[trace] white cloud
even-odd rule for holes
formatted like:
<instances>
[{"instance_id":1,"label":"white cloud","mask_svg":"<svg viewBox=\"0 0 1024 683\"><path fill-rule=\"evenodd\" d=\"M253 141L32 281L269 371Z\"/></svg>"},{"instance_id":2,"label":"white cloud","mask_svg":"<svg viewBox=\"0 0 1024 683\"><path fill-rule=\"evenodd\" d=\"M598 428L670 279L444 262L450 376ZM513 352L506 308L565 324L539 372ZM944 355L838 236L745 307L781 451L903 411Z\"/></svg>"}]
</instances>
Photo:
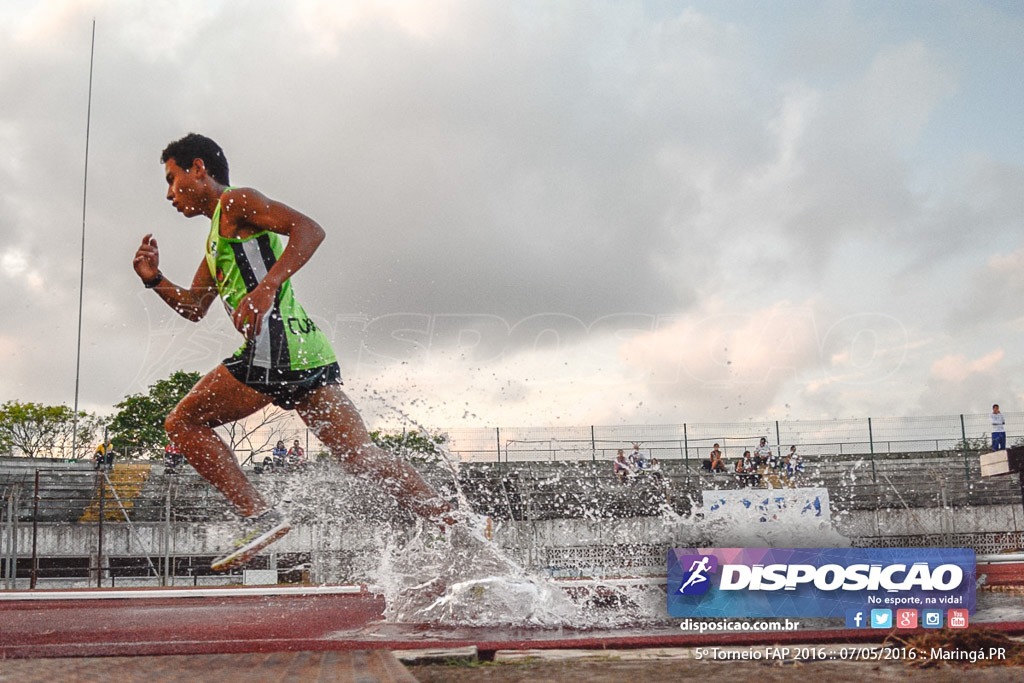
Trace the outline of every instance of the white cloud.
<instances>
[{"instance_id":1,"label":"white cloud","mask_svg":"<svg viewBox=\"0 0 1024 683\"><path fill-rule=\"evenodd\" d=\"M995 153L982 142L1015 139L1015 128L966 139L979 115L1007 110L1024 80L999 21L976 22L958 45L939 38L959 28L956 7L937 12L903 4L872 13L855 5L780 15L770 22L714 4L699 9L625 2L415 2L181 3L98 1L6 4L0 14L14 29L0 38L0 219L5 235L0 275L22 295L0 302L8 359L0 399L66 396L75 341L89 24L98 17L91 148L84 340L98 354L86 364L83 389L91 405L111 404L175 369L206 370L237 345L218 309L199 327L186 326L139 286L129 262L142 234L157 234L165 274L188 283L200 261L203 221L185 222L166 205L158 155L164 144L192 129L215 137L227 150L235 183L252 184L321 221L329 237L295 282L304 305L334 333L351 391L370 383L394 405L423 411L421 420L499 423L746 418L771 414L848 415L853 412L947 410L978 392L1006 390L1024 380L1012 350L1019 335L1023 158L1007 142ZM998 61L1003 85L979 92L971 68ZM979 364L995 347L1007 352L992 369Z\"/></svg>"},{"instance_id":2,"label":"white cloud","mask_svg":"<svg viewBox=\"0 0 1024 683\"><path fill-rule=\"evenodd\" d=\"M940 381L949 382L963 382L973 375L980 374L991 375L997 370L1005 355L1003 349L996 349L982 357L969 361L964 354L947 355L937 360L932 364L931 377Z\"/></svg>"}]
</instances>

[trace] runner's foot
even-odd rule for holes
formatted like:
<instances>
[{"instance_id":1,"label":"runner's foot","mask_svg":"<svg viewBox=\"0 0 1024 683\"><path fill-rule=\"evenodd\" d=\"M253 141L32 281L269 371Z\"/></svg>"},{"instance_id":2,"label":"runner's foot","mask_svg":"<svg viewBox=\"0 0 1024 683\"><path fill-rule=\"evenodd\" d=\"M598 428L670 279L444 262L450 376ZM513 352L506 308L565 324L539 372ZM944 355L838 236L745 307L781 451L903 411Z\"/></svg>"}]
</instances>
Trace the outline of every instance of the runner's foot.
<instances>
[{"instance_id":1,"label":"runner's foot","mask_svg":"<svg viewBox=\"0 0 1024 683\"><path fill-rule=\"evenodd\" d=\"M214 560L210 566L213 571L225 571L241 565L247 562L261 550L285 535L290 531L290 523L281 513L275 510L269 510L259 515L244 519L246 530L244 535L234 543L232 550Z\"/></svg>"}]
</instances>

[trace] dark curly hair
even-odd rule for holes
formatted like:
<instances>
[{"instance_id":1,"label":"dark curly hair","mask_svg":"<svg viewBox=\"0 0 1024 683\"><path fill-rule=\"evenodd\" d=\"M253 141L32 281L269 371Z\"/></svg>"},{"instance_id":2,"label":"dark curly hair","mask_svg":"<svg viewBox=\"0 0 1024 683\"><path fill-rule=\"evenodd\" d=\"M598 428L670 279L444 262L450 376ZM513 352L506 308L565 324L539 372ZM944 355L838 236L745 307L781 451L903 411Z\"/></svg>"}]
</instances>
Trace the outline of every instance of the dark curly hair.
<instances>
[{"instance_id":1,"label":"dark curly hair","mask_svg":"<svg viewBox=\"0 0 1024 683\"><path fill-rule=\"evenodd\" d=\"M229 171L228 162L221 147L210 138L196 133L190 133L182 138L167 145L161 156L161 164L173 159L181 168L189 169L195 159L202 159L207 172L216 181L224 185L229 185Z\"/></svg>"}]
</instances>

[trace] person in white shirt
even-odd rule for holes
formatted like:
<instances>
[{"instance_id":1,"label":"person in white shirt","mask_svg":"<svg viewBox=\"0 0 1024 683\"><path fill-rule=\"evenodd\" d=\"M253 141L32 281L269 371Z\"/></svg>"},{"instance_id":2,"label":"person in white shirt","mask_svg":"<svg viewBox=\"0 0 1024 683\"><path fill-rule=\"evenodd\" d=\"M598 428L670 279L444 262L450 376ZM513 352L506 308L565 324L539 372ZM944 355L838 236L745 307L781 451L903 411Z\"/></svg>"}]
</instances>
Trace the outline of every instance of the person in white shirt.
<instances>
[{"instance_id":1,"label":"person in white shirt","mask_svg":"<svg viewBox=\"0 0 1024 683\"><path fill-rule=\"evenodd\" d=\"M770 467L774 467L774 455L770 446L768 446L766 438L762 437L759 444L755 449L754 454L755 461L759 467L763 465L767 465Z\"/></svg>"},{"instance_id":2,"label":"person in white shirt","mask_svg":"<svg viewBox=\"0 0 1024 683\"><path fill-rule=\"evenodd\" d=\"M1001 412L998 404L994 404L990 418L992 426L992 451L1004 450L1006 448L1005 435L1005 418Z\"/></svg>"}]
</instances>

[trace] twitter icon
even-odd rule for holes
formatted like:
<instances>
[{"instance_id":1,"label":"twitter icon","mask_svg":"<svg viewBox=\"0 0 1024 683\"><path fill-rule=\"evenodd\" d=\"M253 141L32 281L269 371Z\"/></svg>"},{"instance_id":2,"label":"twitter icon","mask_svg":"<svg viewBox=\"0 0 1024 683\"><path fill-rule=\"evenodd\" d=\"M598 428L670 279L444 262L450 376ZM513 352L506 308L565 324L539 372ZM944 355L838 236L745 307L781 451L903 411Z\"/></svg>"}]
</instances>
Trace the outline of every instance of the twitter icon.
<instances>
[{"instance_id":1,"label":"twitter icon","mask_svg":"<svg viewBox=\"0 0 1024 683\"><path fill-rule=\"evenodd\" d=\"M877 629L892 628L892 611L889 609L873 609L871 612L871 627Z\"/></svg>"}]
</instances>

